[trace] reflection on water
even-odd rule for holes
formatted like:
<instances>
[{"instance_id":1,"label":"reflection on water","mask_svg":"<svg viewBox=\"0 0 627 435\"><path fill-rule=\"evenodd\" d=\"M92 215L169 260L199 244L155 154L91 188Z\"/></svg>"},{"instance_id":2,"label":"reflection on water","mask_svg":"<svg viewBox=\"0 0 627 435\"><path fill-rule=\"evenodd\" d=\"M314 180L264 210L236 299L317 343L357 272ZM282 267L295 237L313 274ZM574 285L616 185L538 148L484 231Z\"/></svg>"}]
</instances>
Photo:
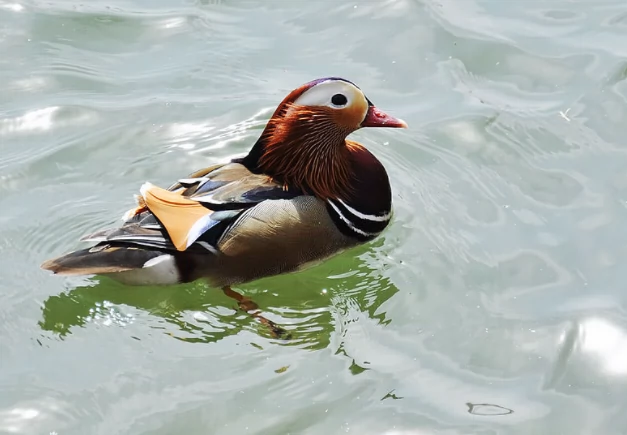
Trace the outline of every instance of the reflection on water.
<instances>
[{"instance_id":1,"label":"reflection on water","mask_svg":"<svg viewBox=\"0 0 627 435\"><path fill-rule=\"evenodd\" d=\"M595 365L599 365L606 374L614 378L627 375L627 331L605 319L601 318L591 318L584 320L580 326L580 342L578 346L583 354L588 355L595 360Z\"/></svg>"},{"instance_id":2,"label":"reflection on water","mask_svg":"<svg viewBox=\"0 0 627 435\"><path fill-rule=\"evenodd\" d=\"M107 278L97 278L58 295L52 295L43 302L41 328L67 340L73 328L89 324L124 327L134 322L139 315L153 329L188 343L206 343L218 341L246 330L266 338L272 337L269 330L253 318L238 310L236 302L228 298L218 289L209 287L201 281L186 285L163 287L147 287L129 288ZM289 332L290 339L275 342L311 350L326 348L339 320L341 326L352 321L347 308L347 303L385 323L385 312L379 312L379 307L397 291L390 282L373 271L356 256L352 262L343 262L341 268L352 272L332 279L329 286L316 293L298 291L299 283L310 282L318 279L319 271L304 271L295 280L289 276L260 281L259 285L247 285L239 289L261 306L263 315ZM333 261L327 267L330 271L334 266ZM137 310L151 315L147 318Z\"/></svg>"}]
</instances>

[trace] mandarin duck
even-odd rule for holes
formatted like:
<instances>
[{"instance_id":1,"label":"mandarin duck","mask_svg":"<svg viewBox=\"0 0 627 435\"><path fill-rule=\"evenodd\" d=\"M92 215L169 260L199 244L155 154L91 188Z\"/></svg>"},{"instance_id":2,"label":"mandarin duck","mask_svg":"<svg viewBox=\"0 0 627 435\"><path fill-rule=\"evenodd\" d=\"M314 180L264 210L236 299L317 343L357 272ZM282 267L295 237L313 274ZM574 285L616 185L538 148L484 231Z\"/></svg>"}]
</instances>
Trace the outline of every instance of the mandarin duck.
<instances>
[{"instance_id":1,"label":"mandarin duck","mask_svg":"<svg viewBox=\"0 0 627 435\"><path fill-rule=\"evenodd\" d=\"M362 127L386 127L407 128L406 123L377 109L355 84L342 78L331 77L312 81L292 91L279 105L260 136L246 156L200 170L164 189L147 182L141 187L136 206L127 212L120 227L98 231L80 240L96 244L44 262L42 268L61 275L105 274L123 283L133 285L165 285L189 282L205 277L212 286L230 290L230 286L269 276L297 271L378 236L389 224L392 212L391 189L387 173L380 161L359 143L346 139L348 135Z\"/></svg>"}]
</instances>

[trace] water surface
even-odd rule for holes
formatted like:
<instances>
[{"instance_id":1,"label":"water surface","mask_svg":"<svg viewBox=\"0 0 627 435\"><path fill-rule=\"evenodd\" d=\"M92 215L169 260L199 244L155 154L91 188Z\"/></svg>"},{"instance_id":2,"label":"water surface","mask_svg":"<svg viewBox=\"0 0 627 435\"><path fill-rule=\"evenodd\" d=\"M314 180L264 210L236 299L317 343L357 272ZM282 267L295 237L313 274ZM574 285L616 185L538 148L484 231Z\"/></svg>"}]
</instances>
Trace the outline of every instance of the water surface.
<instances>
[{"instance_id":1,"label":"water surface","mask_svg":"<svg viewBox=\"0 0 627 435\"><path fill-rule=\"evenodd\" d=\"M110 435L205 434L623 434L627 432L627 308L625 260L627 252L627 8L622 0L585 1L409 0L354 1L120 0L0 1L0 434ZM302 273L255 281L237 289L254 298L270 318L292 332L292 341L277 340L220 292L201 282L166 288L128 288L102 277L61 278L39 270L42 260L77 247L79 237L98 227L116 224L144 180L164 186L194 170L247 152L278 102L292 89L314 78L340 75L356 82L378 107L408 121L410 130L361 130L354 135L386 164L394 190L395 219L384 237Z\"/></svg>"}]
</instances>

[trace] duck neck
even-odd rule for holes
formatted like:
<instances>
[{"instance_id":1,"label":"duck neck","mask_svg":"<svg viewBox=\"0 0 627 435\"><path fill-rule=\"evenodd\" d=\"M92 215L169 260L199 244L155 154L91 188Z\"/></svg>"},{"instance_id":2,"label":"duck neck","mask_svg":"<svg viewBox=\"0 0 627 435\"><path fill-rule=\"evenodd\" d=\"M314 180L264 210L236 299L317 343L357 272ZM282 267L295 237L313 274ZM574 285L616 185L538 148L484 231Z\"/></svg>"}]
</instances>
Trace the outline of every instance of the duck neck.
<instances>
[{"instance_id":1,"label":"duck neck","mask_svg":"<svg viewBox=\"0 0 627 435\"><path fill-rule=\"evenodd\" d=\"M350 194L351 186L350 144L345 139L347 134L336 129L327 129L323 132L300 129L300 131L286 132L269 125L246 157L238 161L243 164L252 172L265 174L271 177L288 188L297 188L305 193L314 195L323 200L331 198L345 198Z\"/></svg>"}]
</instances>

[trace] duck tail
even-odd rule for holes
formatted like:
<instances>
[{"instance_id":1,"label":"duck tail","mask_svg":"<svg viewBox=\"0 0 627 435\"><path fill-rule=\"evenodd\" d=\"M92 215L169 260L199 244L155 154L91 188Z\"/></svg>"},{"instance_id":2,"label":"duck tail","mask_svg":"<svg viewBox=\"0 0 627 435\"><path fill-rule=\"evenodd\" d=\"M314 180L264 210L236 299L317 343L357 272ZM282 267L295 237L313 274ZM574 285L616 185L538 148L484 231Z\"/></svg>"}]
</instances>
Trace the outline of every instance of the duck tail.
<instances>
[{"instance_id":1,"label":"duck tail","mask_svg":"<svg viewBox=\"0 0 627 435\"><path fill-rule=\"evenodd\" d=\"M122 282L134 285L166 285L180 282L180 274L174 256L163 251L103 243L90 248L78 250L46 261L41 265L42 269L51 271L56 274L68 276L85 275L108 275Z\"/></svg>"}]
</instances>

